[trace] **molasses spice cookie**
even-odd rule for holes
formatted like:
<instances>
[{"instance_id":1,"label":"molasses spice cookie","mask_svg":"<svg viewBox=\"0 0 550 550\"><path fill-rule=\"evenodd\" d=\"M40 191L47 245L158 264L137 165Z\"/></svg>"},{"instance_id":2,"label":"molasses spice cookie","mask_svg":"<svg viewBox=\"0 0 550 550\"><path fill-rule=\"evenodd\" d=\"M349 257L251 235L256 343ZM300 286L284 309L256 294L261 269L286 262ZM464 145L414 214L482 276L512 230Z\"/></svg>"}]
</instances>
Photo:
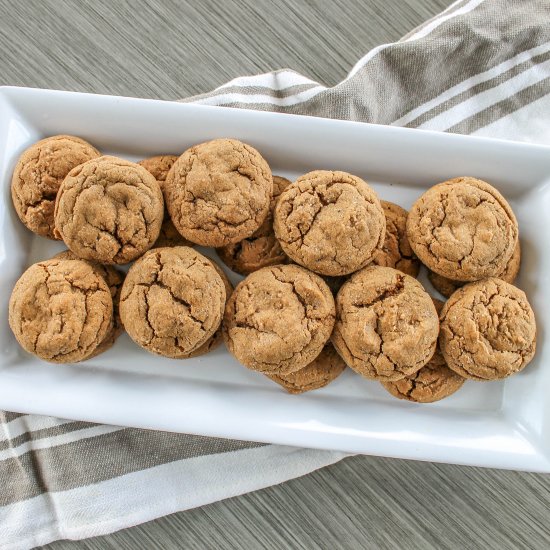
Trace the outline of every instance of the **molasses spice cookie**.
<instances>
[{"instance_id":1,"label":"molasses spice cookie","mask_svg":"<svg viewBox=\"0 0 550 550\"><path fill-rule=\"evenodd\" d=\"M335 171L314 171L300 177L281 194L275 210L274 223L275 234L286 254L295 262L319 274L332 276L345 275L355 271L372 261L376 251L382 248L385 236L386 222L383 209L374 191L361 179L348 173Z\"/></svg>"},{"instance_id":2,"label":"molasses spice cookie","mask_svg":"<svg viewBox=\"0 0 550 550\"><path fill-rule=\"evenodd\" d=\"M518 225L515 217L506 200L494 187L483 181L469 177L460 177L436 185L423 194L414 204L407 219L407 235L412 248L420 260L432 271L447 278L460 281L471 281L497 275L503 272L515 249L518 238Z\"/></svg>"},{"instance_id":3,"label":"molasses spice cookie","mask_svg":"<svg viewBox=\"0 0 550 550\"><path fill-rule=\"evenodd\" d=\"M130 262L140 256L151 247L158 237L162 222L164 205L161 190L155 178L142 166L116 157L104 156L85 163L72 170L63 182L59 190L55 210L56 232L61 236L68 247L81 258L107 264L122 264Z\"/></svg>"},{"instance_id":4,"label":"molasses spice cookie","mask_svg":"<svg viewBox=\"0 0 550 550\"><path fill-rule=\"evenodd\" d=\"M285 178L273 175L273 195L270 206L270 212L258 230L251 236L237 243L231 244L217 249L218 256L229 268L238 273L246 275L263 267L285 263L287 258L275 236L273 228L273 212L280 194L292 183Z\"/></svg>"},{"instance_id":5,"label":"molasses spice cookie","mask_svg":"<svg viewBox=\"0 0 550 550\"><path fill-rule=\"evenodd\" d=\"M213 266L211 261L190 247L174 247L172 248L157 248L149 251L141 258L133 264L126 277L121 294L120 307L121 318L127 332L136 343L152 353L174 358L184 358L205 344L218 328L220 324L226 299L226 292L223 280Z\"/></svg>"},{"instance_id":6,"label":"molasses spice cookie","mask_svg":"<svg viewBox=\"0 0 550 550\"><path fill-rule=\"evenodd\" d=\"M337 378L345 369L346 365L334 348L329 342L317 357L307 366L297 371L287 375L277 374L267 376L281 386L288 392L292 394L299 394L324 387Z\"/></svg>"},{"instance_id":7,"label":"molasses spice cookie","mask_svg":"<svg viewBox=\"0 0 550 550\"><path fill-rule=\"evenodd\" d=\"M426 364L435 352L439 328L437 312L431 298L416 279L392 268L375 266L368 266L355 274L343 285L336 298L337 317L331 341L350 368L367 378L383 381L393 381L413 374Z\"/></svg>"},{"instance_id":8,"label":"molasses spice cookie","mask_svg":"<svg viewBox=\"0 0 550 550\"><path fill-rule=\"evenodd\" d=\"M268 214L272 195L273 184L271 171L267 163L256 149L237 140L231 139L217 139L192 147L182 154L174 164L168 174L164 186L164 191L168 209L175 228L189 241L206 246L220 247L241 241L250 236L260 227Z\"/></svg>"},{"instance_id":9,"label":"molasses spice cookie","mask_svg":"<svg viewBox=\"0 0 550 550\"><path fill-rule=\"evenodd\" d=\"M326 283L318 276L296 265L279 265L258 270L251 274L236 287L225 309L223 330L224 339L229 350L242 364L253 370L276 375L287 375L307 366L318 356L329 338L334 324L334 299Z\"/></svg>"},{"instance_id":10,"label":"molasses spice cookie","mask_svg":"<svg viewBox=\"0 0 550 550\"><path fill-rule=\"evenodd\" d=\"M155 178L161 187L161 190L169 171L178 157L175 155L160 155L152 157L143 160L138 163L149 171Z\"/></svg>"},{"instance_id":11,"label":"molasses spice cookie","mask_svg":"<svg viewBox=\"0 0 550 550\"><path fill-rule=\"evenodd\" d=\"M25 150L17 162L12 178L11 189L12 198L15 209L22 222L32 231L39 235L53 239L60 238L54 234L54 209L57 192L64 178L75 167L89 160L101 155L92 145L77 137L65 135L57 135L38 141Z\"/></svg>"},{"instance_id":12,"label":"molasses spice cookie","mask_svg":"<svg viewBox=\"0 0 550 550\"><path fill-rule=\"evenodd\" d=\"M9 324L17 340L24 349L44 360L56 363L76 362L88 358L104 340L112 325L113 305L110 291L104 279L85 262L77 260L65 260L51 259L33 265L26 270L14 287L9 304Z\"/></svg>"},{"instance_id":13,"label":"molasses spice cookie","mask_svg":"<svg viewBox=\"0 0 550 550\"><path fill-rule=\"evenodd\" d=\"M512 285L496 278L491 278L469 284L456 291L445 304L441 314L440 348L449 367L463 377L479 380L492 380L504 378L522 370L534 357L536 346L536 324L533 311L523 291Z\"/></svg>"}]
</instances>

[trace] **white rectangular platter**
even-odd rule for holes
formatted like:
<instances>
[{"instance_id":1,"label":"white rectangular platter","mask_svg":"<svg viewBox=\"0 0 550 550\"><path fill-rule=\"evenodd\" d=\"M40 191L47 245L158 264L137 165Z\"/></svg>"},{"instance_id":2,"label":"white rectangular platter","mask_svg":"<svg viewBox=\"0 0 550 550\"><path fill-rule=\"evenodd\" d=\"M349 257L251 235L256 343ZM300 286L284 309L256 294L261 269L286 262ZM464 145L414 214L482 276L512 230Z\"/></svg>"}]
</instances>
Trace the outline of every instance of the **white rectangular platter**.
<instances>
[{"instance_id":1,"label":"white rectangular platter","mask_svg":"<svg viewBox=\"0 0 550 550\"><path fill-rule=\"evenodd\" d=\"M550 352L546 337L550 328L550 148L525 144L317 118L138 99L16 88L0 88L0 409L129 426L405 458L514 469L550 472ZM538 349L534 361L520 374L502 382L478 383L468 381L458 393L439 403L422 405L395 400L377 383L366 380L349 370L325 389L298 396L289 395L270 380L237 364L223 346L207 356L189 360L170 360L145 353L124 334L109 352L81 364L51 365L26 354L17 344L8 326L7 305L13 285L27 266L60 250L63 245L31 235L20 223L11 205L10 180L17 158L26 147L42 137L64 133L83 137L104 152L135 160L161 153L179 154L193 144L217 137L234 137L254 145L266 158L275 173L292 179L312 169L341 169L360 176L372 184L381 197L409 208L416 197L433 184L463 174L485 179L499 188L511 203L519 220L523 259L518 285L527 292L538 320Z\"/></svg>"}]
</instances>

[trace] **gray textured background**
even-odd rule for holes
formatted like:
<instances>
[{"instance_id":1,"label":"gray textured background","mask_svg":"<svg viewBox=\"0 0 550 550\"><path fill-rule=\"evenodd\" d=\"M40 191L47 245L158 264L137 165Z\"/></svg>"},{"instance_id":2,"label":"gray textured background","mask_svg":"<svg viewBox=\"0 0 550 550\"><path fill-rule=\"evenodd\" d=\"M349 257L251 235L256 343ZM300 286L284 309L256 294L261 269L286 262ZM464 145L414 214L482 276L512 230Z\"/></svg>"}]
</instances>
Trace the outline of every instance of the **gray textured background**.
<instances>
[{"instance_id":1,"label":"gray textured background","mask_svg":"<svg viewBox=\"0 0 550 550\"><path fill-rule=\"evenodd\" d=\"M0 84L18 85L168 99L174 99L206 91L236 76L289 67L326 85L337 83L363 54L378 44L395 40L449 5L451 0L398 0L275 2L249 0L225 2L181 2L171 1L130 2L49 0L0 0ZM550 476L366 457L354 457L299 479L281 485L161 519L108 536L79 542L58 542L47 548L62 550L71 548L112 549L191 548L195 549L258 548L403 548L499 548L550 548Z\"/></svg>"}]
</instances>

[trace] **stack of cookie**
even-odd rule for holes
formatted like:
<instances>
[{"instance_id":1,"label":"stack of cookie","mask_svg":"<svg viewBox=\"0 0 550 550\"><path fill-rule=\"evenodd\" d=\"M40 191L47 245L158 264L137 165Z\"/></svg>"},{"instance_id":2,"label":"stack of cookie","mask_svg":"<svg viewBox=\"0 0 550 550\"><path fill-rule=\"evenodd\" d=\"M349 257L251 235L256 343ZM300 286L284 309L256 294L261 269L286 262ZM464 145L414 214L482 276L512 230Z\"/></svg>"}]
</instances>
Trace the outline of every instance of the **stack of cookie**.
<instances>
[{"instance_id":1,"label":"stack of cookie","mask_svg":"<svg viewBox=\"0 0 550 550\"><path fill-rule=\"evenodd\" d=\"M361 179L345 172L315 171L302 176L279 193L273 216L270 248L259 246L251 261L246 261L255 239L220 249L219 256L233 269L245 274L257 270L238 285L225 310L224 335L228 349L247 367L264 373L293 392L310 389L305 381L314 380L317 388L334 379L344 364L366 378L378 381L394 396L416 402L434 402L453 394L467 380L497 380L523 370L535 353L536 321L524 293L510 284L519 271L519 247L517 222L506 200L491 185L472 178L459 178L433 187L414 204L411 215L397 205L379 200L374 191ZM431 297L416 278L422 262L436 275L458 289L445 304ZM323 370L317 361L314 373L308 365L312 344L318 354L330 331L330 344L324 346L324 354L336 350L341 361L327 362ZM291 265L272 266L268 252L278 245ZM329 312L330 298L327 285L335 292L334 325ZM295 388L298 377L303 387ZM267 240L265 226L261 238Z\"/></svg>"},{"instance_id":2,"label":"stack of cookie","mask_svg":"<svg viewBox=\"0 0 550 550\"><path fill-rule=\"evenodd\" d=\"M209 351L222 342L220 325L226 301L233 289L222 268L193 249L173 225L164 205L163 188L167 173L178 157L164 156L147 159L138 164L110 156L103 156L91 145L78 137L61 135L41 140L25 151L16 165L12 179L12 200L21 221L34 233L52 239L62 239L69 249L48 260L32 265L16 283L9 304L9 324L23 348L45 360L53 362L75 362L93 357L111 347L124 327L135 341L148 350L170 357L192 357ZM135 261L128 275L115 267Z\"/></svg>"},{"instance_id":3,"label":"stack of cookie","mask_svg":"<svg viewBox=\"0 0 550 550\"><path fill-rule=\"evenodd\" d=\"M267 376L294 394L326 386L348 366L364 377L379 381L395 396L421 402L436 401L456 391L466 379L500 379L524 368L535 352L534 316L524 294L510 284L519 269L518 225L506 201L488 184L465 178L437 185L418 200L409 216L400 206L381 200L363 179L341 171L313 171L292 182L272 174L268 164L255 148L233 139L217 139L191 147L180 156L163 155L135 163L101 154L87 142L70 136L56 136L37 143L22 154L12 178L12 200L22 222L38 235L63 240L69 250L30 267L17 282L10 300L10 325L22 348L50 362L71 362L87 359L109 348L123 329L145 350L167 357L184 359L207 353L224 340L230 352L244 365ZM422 261L431 271L430 277L454 292L445 306L433 300L416 278ZM214 248L224 264L245 278L234 290L221 267L193 248L194 244ZM115 267L132 262L127 275Z\"/></svg>"},{"instance_id":4,"label":"stack of cookie","mask_svg":"<svg viewBox=\"0 0 550 550\"><path fill-rule=\"evenodd\" d=\"M519 273L520 263L520 252L518 223L508 202L494 187L483 181L470 177L460 177L438 184L427 191L413 205L407 223L407 234L412 248L429 270L429 278L436 289L449 298L441 312L440 349L447 364L457 375L474 380L495 380L505 378L522 370L534 356L536 343L536 325L533 312L524 293L511 284Z\"/></svg>"}]
</instances>

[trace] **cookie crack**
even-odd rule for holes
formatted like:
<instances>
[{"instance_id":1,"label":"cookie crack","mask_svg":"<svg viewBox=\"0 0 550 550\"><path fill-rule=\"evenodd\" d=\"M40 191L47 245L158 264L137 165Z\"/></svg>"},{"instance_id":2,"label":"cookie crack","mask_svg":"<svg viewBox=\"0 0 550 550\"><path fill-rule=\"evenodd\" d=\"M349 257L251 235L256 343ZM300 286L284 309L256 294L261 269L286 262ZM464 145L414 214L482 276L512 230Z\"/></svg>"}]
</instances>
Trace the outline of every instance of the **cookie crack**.
<instances>
[{"instance_id":1,"label":"cookie crack","mask_svg":"<svg viewBox=\"0 0 550 550\"><path fill-rule=\"evenodd\" d=\"M383 289L381 293L376 296L375 298L370 301L366 302L353 302L351 305L355 308L359 309L372 307L378 303L385 301L388 298L398 296L404 291L405 283L405 276L398 274L396 277L396 281L392 287Z\"/></svg>"},{"instance_id":2,"label":"cookie crack","mask_svg":"<svg viewBox=\"0 0 550 550\"><path fill-rule=\"evenodd\" d=\"M149 298L148 291L145 289L144 294L145 302L144 300L145 308L145 312L144 319L148 326L150 330L152 335L150 339L146 343L147 346L152 342L153 338L158 337L156 331L151 322L149 318L150 308Z\"/></svg>"},{"instance_id":3,"label":"cookie crack","mask_svg":"<svg viewBox=\"0 0 550 550\"><path fill-rule=\"evenodd\" d=\"M20 203L24 205L24 215L27 215L29 209L34 208L41 206L46 202L55 202L57 193L50 192L48 193L44 193L35 201L29 203L22 201L19 196Z\"/></svg>"},{"instance_id":4,"label":"cookie crack","mask_svg":"<svg viewBox=\"0 0 550 550\"><path fill-rule=\"evenodd\" d=\"M170 295L171 299L185 307L187 315L196 323L197 323L202 331L205 332L204 323L193 314L191 304L187 301L175 295L171 288L160 280L161 275L164 267L161 260L159 251L153 255L157 268L154 274L154 281L149 286L149 290L145 291L148 293L153 284L167 291ZM191 269L197 262L196 258L187 267L187 269Z\"/></svg>"}]
</instances>

